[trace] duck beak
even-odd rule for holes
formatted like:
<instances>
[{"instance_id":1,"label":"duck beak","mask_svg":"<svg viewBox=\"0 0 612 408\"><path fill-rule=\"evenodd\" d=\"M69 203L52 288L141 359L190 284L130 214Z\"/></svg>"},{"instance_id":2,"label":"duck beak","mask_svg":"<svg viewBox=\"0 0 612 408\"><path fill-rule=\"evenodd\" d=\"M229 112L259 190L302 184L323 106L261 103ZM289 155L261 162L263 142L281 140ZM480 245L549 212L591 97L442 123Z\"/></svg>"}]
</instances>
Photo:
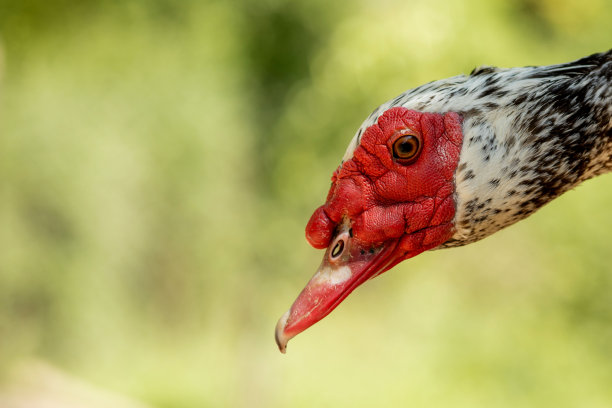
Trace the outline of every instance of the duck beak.
<instances>
[{"instance_id":1,"label":"duck beak","mask_svg":"<svg viewBox=\"0 0 612 408\"><path fill-rule=\"evenodd\" d=\"M291 307L278 321L275 333L276 342L281 352L285 354L288 341L295 336L325 317L332 311L355 289L367 280L372 278L389 269L402 259L396 251L400 239L390 240L375 248L361 243L353 237L349 225L344 225L327 249L320 267L299 295Z\"/></svg>"}]
</instances>

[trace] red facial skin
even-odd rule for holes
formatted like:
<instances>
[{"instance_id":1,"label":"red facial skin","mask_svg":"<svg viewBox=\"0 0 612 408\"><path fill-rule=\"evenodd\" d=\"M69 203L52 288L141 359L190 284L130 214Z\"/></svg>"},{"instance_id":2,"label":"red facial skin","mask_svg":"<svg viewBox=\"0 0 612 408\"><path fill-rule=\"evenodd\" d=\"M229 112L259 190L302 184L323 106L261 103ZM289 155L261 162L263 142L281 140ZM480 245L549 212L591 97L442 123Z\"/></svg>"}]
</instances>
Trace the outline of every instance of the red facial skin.
<instances>
[{"instance_id":1,"label":"red facial skin","mask_svg":"<svg viewBox=\"0 0 612 408\"><path fill-rule=\"evenodd\" d=\"M462 119L454 112L444 114L416 112L396 106L386 111L375 124L366 129L351 159L345 162L333 174L331 187L326 202L314 212L306 228L306 238L313 247L320 249L329 247L321 268L349 266L352 274L346 282L325 284L313 277L277 328L277 341L282 352L288 340L327 315L353 290L363 282L384 272L403 260L440 245L449 239L454 233L453 221L455 210L453 177L458 163L462 140ZM406 165L393 157L393 143L406 133L415 135L421 139L423 149L413 162ZM346 254L335 260L330 255L331 245L342 227L345 231L350 225L350 239L346 233Z\"/></svg>"}]
</instances>

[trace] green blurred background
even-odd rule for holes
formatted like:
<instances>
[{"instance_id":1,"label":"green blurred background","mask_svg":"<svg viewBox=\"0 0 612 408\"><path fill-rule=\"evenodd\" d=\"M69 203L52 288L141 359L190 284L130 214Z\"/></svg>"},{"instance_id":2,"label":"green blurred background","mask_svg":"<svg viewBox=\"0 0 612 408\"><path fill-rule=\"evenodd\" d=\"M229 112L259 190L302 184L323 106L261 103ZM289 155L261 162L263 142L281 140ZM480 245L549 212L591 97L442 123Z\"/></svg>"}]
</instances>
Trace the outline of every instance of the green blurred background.
<instances>
[{"instance_id":1,"label":"green blurred background","mask_svg":"<svg viewBox=\"0 0 612 408\"><path fill-rule=\"evenodd\" d=\"M12 368L27 360L43 361L85 382L160 408L227 407L398 406L429 407L612 407L612 176L588 181L525 221L469 247L425 253L362 287L330 316L290 342L287 356L279 353L273 340L273 326L317 268L322 253L307 245L302 231L312 211L324 201L331 175L356 129L375 106L420 83L471 71L477 65L520 66L565 62L612 47L612 0L429 1L267 0L206 1L136 0L0 0L0 378L10 383Z\"/></svg>"}]
</instances>

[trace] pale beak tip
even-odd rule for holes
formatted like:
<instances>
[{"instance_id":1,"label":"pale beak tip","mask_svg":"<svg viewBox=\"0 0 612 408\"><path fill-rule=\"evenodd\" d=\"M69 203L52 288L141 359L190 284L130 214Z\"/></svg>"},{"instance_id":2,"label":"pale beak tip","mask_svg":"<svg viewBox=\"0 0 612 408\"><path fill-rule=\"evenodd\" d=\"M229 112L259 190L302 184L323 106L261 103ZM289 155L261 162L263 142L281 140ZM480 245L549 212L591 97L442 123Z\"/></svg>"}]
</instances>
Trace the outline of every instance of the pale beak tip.
<instances>
[{"instance_id":1,"label":"pale beak tip","mask_svg":"<svg viewBox=\"0 0 612 408\"><path fill-rule=\"evenodd\" d=\"M280 352L284 354L286 353L286 349L288 341L290 340L292 336L287 336L284 331L288 319L291 311L287 311L279 320L276 326L275 333L275 339L278 346Z\"/></svg>"}]
</instances>

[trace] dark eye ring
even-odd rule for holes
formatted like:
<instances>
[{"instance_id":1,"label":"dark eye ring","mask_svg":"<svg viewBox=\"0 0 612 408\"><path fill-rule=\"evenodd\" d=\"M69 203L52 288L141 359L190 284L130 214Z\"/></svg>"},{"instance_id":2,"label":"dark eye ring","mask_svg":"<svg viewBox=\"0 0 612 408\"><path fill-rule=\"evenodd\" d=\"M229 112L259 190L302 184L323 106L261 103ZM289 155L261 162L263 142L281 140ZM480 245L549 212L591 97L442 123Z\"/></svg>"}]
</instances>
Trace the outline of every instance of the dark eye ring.
<instances>
[{"instance_id":1,"label":"dark eye ring","mask_svg":"<svg viewBox=\"0 0 612 408\"><path fill-rule=\"evenodd\" d=\"M392 151L394 159L398 162L402 164L408 164L414 161L418 156L421 151L422 147L422 143L420 137L416 135L412 134L404 134L395 141L392 146Z\"/></svg>"}]
</instances>

